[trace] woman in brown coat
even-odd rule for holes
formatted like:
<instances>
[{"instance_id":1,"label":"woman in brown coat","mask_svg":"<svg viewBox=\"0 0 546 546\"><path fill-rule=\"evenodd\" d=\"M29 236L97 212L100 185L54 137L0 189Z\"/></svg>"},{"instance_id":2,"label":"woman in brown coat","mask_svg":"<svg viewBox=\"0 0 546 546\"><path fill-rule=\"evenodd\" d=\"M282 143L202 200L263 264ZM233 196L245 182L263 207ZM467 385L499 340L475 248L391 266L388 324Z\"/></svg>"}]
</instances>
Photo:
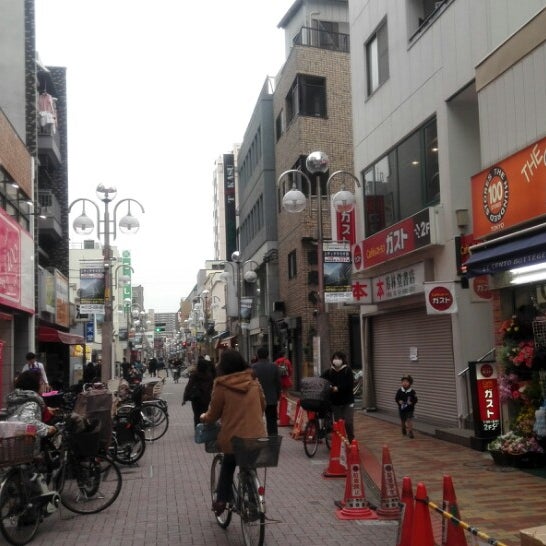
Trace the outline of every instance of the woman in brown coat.
<instances>
[{"instance_id":1,"label":"woman in brown coat","mask_svg":"<svg viewBox=\"0 0 546 546\"><path fill-rule=\"evenodd\" d=\"M236 465L231 440L234 436L245 438L256 438L266 436L263 414L265 409L265 397L259 382L254 376L252 371L239 352L232 350L223 352L219 365L219 376L215 379L209 407L206 413L201 414L201 421L207 423L213 423L220 419L221 427L217 441L219 448L224 454L218 485L217 498L213 505L213 509L216 514L221 514L225 509L226 503L230 500L231 486Z\"/></svg>"}]
</instances>

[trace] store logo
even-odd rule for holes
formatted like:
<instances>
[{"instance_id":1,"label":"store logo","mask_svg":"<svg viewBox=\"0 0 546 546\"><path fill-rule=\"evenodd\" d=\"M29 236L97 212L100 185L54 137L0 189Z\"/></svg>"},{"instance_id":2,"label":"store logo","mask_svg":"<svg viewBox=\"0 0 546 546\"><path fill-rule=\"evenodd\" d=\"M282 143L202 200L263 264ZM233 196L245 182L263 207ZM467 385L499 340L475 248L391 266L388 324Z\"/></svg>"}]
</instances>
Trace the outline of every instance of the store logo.
<instances>
[{"instance_id":1,"label":"store logo","mask_svg":"<svg viewBox=\"0 0 546 546\"><path fill-rule=\"evenodd\" d=\"M489 221L494 224L499 224L507 212L509 201L509 185L506 173L501 167L495 166L488 172L483 189L482 196L482 203L484 212Z\"/></svg>"},{"instance_id":2,"label":"store logo","mask_svg":"<svg viewBox=\"0 0 546 546\"><path fill-rule=\"evenodd\" d=\"M489 364L485 364L481 366L480 372L483 377L487 379L488 378L492 377L493 373L493 367Z\"/></svg>"}]
</instances>

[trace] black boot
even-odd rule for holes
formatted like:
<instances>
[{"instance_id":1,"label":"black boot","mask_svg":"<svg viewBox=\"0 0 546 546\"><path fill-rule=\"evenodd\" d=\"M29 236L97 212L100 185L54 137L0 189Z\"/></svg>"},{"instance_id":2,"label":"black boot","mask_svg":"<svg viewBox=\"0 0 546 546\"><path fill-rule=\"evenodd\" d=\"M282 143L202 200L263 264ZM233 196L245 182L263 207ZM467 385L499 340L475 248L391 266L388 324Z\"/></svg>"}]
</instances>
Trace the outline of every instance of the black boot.
<instances>
[{"instance_id":1,"label":"black boot","mask_svg":"<svg viewBox=\"0 0 546 546\"><path fill-rule=\"evenodd\" d=\"M405 435L406 435L406 428L405 424L402 424L402 434Z\"/></svg>"}]
</instances>

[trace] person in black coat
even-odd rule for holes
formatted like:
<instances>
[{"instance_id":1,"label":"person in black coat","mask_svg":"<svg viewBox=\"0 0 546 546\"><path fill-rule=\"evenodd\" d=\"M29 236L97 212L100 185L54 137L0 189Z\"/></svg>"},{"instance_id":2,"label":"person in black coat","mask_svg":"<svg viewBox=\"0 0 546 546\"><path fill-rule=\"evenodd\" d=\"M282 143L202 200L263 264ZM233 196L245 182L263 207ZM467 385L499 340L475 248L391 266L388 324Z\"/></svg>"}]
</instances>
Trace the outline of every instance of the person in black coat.
<instances>
[{"instance_id":1,"label":"person in black coat","mask_svg":"<svg viewBox=\"0 0 546 546\"><path fill-rule=\"evenodd\" d=\"M396 391L395 400L398 406L401 423L402 434L406 435L410 438L414 438L413 427L413 419L415 406L418 400L415 390L412 387L413 383L413 379L411 375L406 375L401 378L401 387Z\"/></svg>"},{"instance_id":2,"label":"person in black coat","mask_svg":"<svg viewBox=\"0 0 546 546\"><path fill-rule=\"evenodd\" d=\"M194 428L200 421L200 415L206 412L210 402L212 389L214 380L209 371L209 364L204 358L199 357L195 370L190 374L189 379L184 391L182 405L189 401L191 402L194 418Z\"/></svg>"},{"instance_id":3,"label":"person in black coat","mask_svg":"<svg viewBox=\"0 0 546 546\"><path fill-rule=\"evenodd\" d=\"M350 443L354 438L354 397L353 390L354 378L352 370L348 364L345 353L339 351L333 353L331 360L331 368L322 373L321 377L328 380L331 384L331 401L334 420L344 419L345 424L345 429Z\"/></svg>"},{"instance_id":4,"label":"person in black coat","mask_svg":"<svg viewBox=\"0 0 546 546\"><path fill-rule=\"evenodd\" d=\"M259 347L257 351L258 360L251 366L256 376L260 383L265 396L266 402L265 415L268 435L278 435L277 412L277 406L281 391L281 377L279 367L268 359L269 353L267 347Z\"/></svg>"}]
</instances>

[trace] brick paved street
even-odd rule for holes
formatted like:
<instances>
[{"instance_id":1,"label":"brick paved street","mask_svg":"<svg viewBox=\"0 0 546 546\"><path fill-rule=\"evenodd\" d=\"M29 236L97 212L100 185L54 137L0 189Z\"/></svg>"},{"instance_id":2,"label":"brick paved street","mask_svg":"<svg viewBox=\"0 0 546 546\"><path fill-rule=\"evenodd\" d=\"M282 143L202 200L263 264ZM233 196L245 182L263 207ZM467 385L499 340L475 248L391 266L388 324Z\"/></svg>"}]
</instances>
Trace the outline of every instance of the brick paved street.
<instances>
[{"instance_id":1,"label":"brick paved street","mask_svg":"<svg viewBox=\"0 0 546 546\"><path fill-rule=\"evenodd\" d=\"M113 506L98 515L80 516L63 509L42 524L32 544L53 546L144 545L242 545L239 518L235 515L227 532L218 527L211 513L208 484L211 455L193 441L192 413L189 405L181 407L180 402L185 381L177 385L169 379L162 394L169 402L171 424L166 436L149 446L137 467L122 467L124 482L120 496ZM415 441L402 436L397 425L357 411L355 419L355 428L366 470L376 483L380 483L380 458L383 445L388 445L399 485L403 476L412 478L414 492L418 481L423 482L432 501L441 506L443 474L452 475L462 520L511 546L519 546L519 529L546 524L544 509L546 480L515 469L494 467L489 455L436 439L420 432L417 414ZM345 479L324 479L320 475L328 463L328 452L323 445L313 460L304 455L302 443L289 438L289 428L281 428L281 433L285 436L278 467L268 471L267 491L268 517L275 521L266 529L266 545L338 546L394 546L396 542L397 522L340 521L336 519L334 501L343 499ZM379 503L374 483L367 480L366 495L373 504ZM433 513L432 518L437 541L440 535L440 517Z\"/></svg>"}]
</instances>

